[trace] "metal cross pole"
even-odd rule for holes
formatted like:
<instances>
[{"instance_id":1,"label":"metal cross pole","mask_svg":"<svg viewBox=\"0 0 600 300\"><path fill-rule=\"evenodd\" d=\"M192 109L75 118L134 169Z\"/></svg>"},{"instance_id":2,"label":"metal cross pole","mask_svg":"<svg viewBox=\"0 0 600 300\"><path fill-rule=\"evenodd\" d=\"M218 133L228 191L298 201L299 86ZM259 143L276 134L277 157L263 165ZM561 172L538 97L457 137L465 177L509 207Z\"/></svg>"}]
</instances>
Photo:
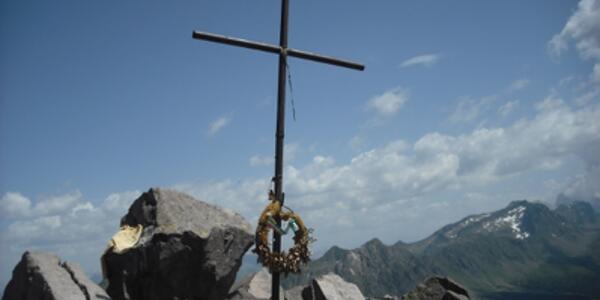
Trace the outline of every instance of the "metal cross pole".
<instances>
[{"instance_id":1,"label":"metal cross pole","mask_svg":"<svg viewBox=\"0 0 600 300\"><path fill-rule=\"evenodd\" d=\"M290 56L362 71L364 69L364 65L353 62L299 50L288 48L288 16L289 0L282 0L280 32L280 42L278 46L236 38L197 31L193 31L193 38L203 40L237 46L279 54L277 118L276 129L275 170L274 182L276 199L283 205L284 198L282 189L283 181L283 156L284 142L285 120L285 79L287 63L287 56ZM280 275L277 271L272 273L272 300L279 300ZM273 232L273 252L277 253L281 252L281 237L279 233ZM281 227L281 220L277 218L277 224Z\"/></svg>"}]
</instances>

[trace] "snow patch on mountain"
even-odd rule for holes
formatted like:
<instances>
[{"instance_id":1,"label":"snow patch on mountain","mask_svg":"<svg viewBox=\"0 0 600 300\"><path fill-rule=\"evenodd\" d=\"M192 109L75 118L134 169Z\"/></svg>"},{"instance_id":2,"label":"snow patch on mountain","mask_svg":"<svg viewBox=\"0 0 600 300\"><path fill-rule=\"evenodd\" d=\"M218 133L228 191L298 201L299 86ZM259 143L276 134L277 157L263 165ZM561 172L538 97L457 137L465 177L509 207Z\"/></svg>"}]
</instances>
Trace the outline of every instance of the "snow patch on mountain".
<instances>
[{"instance_id":1,"label":"snow patch on mountain","mask_svg":"<svg viewBox=\"0 0 600 300\"><path fill-rule=\"evenodd\" d=\"M478 222L485 218L489 217L491 215L489 214L480 214L482 215L477 215L469 217L463 221L454 226L453 228L447 231L444 235L449 238L453 238L452 239L457 237L459 232L465 228L470 225Z\"/></svg>"},{"instance_id":2,"label":"snow patch on mountain","mask_svg":"<svg viewBox=\"0 0 600 300\"><path fill-rule=\"evenodd\" d=\"M530 236L530 234L521 228L521 222L523 217L526 210L526 206L518 206L508 211L506 215L487 222L483 224L483 228L489 232L497 231L508 226L512 231L515 235L516 239L524 240Z\"/></svg>"}]
</instances>

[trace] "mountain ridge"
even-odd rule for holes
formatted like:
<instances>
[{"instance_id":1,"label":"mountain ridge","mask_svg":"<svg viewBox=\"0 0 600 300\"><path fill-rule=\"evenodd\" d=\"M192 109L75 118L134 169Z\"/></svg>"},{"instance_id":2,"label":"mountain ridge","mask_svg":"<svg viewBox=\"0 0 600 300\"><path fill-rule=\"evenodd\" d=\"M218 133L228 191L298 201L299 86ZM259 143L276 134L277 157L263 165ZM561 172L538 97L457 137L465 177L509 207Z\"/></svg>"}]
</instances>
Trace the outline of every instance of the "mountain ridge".
<instances>
[{"instance_id":1,"label":"mountain ridge","mask_svg":"<svg viewBox=\"0 0 600 300\"><path fill-rule=\"evenodd\" d=\"M367 296L380 297L386 294L402 295L430 275L450 276L466 286L481 298L501 299L493 296L508 292L513 298L516 293L547 293L589 296L600 295L600 288L592 284L600 279L600 253L600 227L600 216L589 203L574 202L551 209L544 204L520 200L511 202L504 208L493 212L471 215L441 228L422 240L411 243L397 242L387 246L375 237L355 249L345 249L335 246L331 248L320 258L310 263L302 274L290 276L283 282L286 287L302 284L307 278L329 272L334 272L346 280L355 283Z\"/></svg>"}]
</instances>

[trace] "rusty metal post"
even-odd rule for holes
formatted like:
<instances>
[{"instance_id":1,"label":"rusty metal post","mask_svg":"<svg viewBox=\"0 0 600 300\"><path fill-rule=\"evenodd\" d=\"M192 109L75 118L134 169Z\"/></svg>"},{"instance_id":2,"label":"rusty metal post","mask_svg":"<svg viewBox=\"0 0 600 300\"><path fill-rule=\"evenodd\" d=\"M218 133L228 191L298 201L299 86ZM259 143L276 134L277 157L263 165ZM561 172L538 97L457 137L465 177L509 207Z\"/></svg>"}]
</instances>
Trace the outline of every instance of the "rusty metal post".
<instances>
[{"instance_id":1,"label":"rusty metal post","mask_svg":"<svg viewBox=\"0 0 600 300\"><path fill-rule=\"evenodd\" d=\"M280 45L281 51L279 54L278 87L276 138L275 173L274 181L276 198L283 206L283 163L284 147L285 125L285 105L286 83L287 52L288 40L288 16L289 0L282 0L281 15L280 38ZM272 272L272 300L279 300L280 280L280 272ZM273 230L273 253L281 253L281 234ZM278 226L281 226L281 220L278 216L276 219Z\"/></svg>"}]
</instances>

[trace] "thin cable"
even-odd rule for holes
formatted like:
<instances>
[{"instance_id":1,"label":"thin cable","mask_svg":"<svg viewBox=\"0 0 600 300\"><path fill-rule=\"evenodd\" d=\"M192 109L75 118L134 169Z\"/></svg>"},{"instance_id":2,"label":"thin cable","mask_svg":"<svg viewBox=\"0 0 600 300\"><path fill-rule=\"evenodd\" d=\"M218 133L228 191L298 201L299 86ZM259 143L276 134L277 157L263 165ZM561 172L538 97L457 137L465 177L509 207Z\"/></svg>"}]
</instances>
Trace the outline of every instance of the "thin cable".
<instances>
[{"instance_id":1,"label":"thin cable","mask_svg":"<svg viewBox=\"0 0 600 300\"><path fill-rule=\"evenodd\" d=\"M293 93L293 89L291 75L289 63L288 65L286 61L286 68L288 80L289 89L290 93L291 104L292 106L293 120L296 121L296 116L295 103Z\"/></svg>"}]
</instances>

